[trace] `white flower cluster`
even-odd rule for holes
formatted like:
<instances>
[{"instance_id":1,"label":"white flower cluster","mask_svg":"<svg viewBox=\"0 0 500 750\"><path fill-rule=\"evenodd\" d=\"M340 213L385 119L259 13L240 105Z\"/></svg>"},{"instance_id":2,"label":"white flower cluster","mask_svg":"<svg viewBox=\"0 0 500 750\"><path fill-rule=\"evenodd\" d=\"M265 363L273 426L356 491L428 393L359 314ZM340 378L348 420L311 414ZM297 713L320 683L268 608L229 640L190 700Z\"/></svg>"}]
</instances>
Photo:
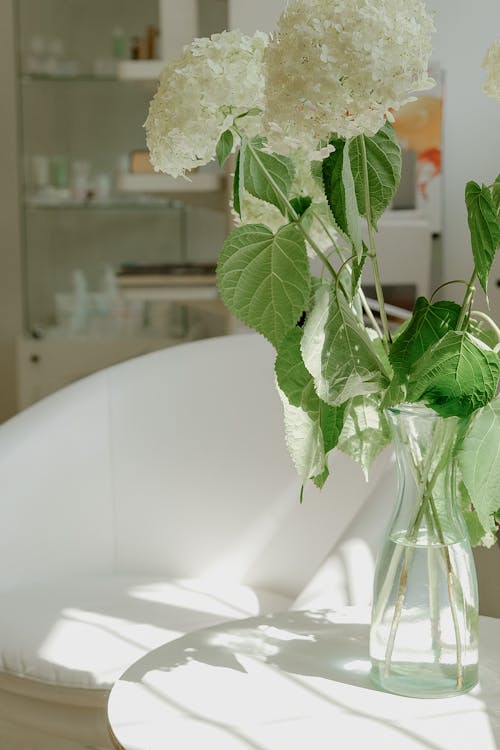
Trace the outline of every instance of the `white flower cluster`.
<instances>
[{"instance_id":1,"label":"white flower cluster","mask_svg":"<svg viewBox=\"0 0 500 750\"><path fill-rule=\"evenodd\" d=\"M483 87L483 92L499 101L500 101L500 40L498 40L490 47L484 59L483 66L487 74L487 80Z\"/></svg>"},{"instance_id":2,"label":"white flower cluster","mask_svg":"<svg viewBox=\"0 0 500 750\"><path fill-rule=\"evenodd\" d=\"M268 41L266 33L258 32L252 37L244 36L239 30L215 34L210 38L197 39L183 50L181 56L167 66L161 75L158 89L151 103L146 123L147 142L152 163L157 171L162 171L174 176L178 176L195 167L206 164L214 158L216 145L222 132L232 124L234 117L252 108L262 108L264 92L263 67L263 54ZM260 129L260 117L247 117L239 121L240 127L251 136Z\"/></svg>"},{"instance_id":3,"label":"white flower cluster","mask_svg":"<svg viewBox=\"0 0 500 750\"><path fill-rule=\"evenodd\" d=\"M331 133L347 138L362 134L372 135L382 127L387 116L391 120L390 110L396 110L411 98L411 92L431 88L434 84L427 71L434 25L425 8L423 0L294 0L283 13L264 56L266 83L265 128L269 135L269 145L283 154L298 146L307 147L311 153L318 150L318 144L324 145Z\"/></svg>"}]
</instances>

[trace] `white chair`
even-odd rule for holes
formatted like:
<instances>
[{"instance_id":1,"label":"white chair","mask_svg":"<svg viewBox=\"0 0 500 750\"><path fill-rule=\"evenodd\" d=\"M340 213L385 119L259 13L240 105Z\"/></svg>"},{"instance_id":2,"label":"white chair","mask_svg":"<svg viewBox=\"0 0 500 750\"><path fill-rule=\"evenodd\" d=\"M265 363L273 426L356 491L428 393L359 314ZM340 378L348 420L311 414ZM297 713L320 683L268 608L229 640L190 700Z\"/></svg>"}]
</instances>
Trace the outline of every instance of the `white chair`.
<instances>
[{"instance_id":1,"label":"white chair","mask_svg":"<svg viewBox=\"0 0 500 750\"><path fill-rule=\"evenodd\" d=\"M389 457L379 461L369 485L347 457L336 455L332 468L333 477L322 492L309 487L300 506L298 482L284 445L281 406L274 385L272 349L261 337L247 334L193 343L146 355L97 373L57 393L15 417L0 428L0 507L3 531L0 543L0 747L4 750L66 750L110 747L106 728L106 700L111 685L126 667L149 649L190 630L228 619L294 606L369 603L373 553L382 525L380 507L363 522L360 512L391 467ZM386 507L392 505L393 493L378 492ZM351 585L357 579L365 584L360 590Z\"/></svg>"}]
</instances>

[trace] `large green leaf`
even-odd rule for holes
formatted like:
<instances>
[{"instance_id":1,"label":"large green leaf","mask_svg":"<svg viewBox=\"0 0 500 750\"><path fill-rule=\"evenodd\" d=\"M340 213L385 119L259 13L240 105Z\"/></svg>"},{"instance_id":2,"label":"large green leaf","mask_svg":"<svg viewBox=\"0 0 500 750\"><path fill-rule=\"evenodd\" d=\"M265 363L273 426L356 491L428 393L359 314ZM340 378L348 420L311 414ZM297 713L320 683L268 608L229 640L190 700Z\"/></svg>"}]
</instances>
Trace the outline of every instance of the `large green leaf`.
<instances>
[{"instance_id":1,"label":"large green leaf","mask_svg":"<svg viewBox=\"0 0 500 750\"><path fill-rule=\"evenodd\" d=\"M324 285L317 290L314 307L306 321L302 343L302 354L305 365L314 378L317 392L321 399L332 405L337 406L356 396L377 392L387 387L389 378L372 342L341 293L337 295L334 288Z\"/></svg>"},{"instance_id":2,"label":"large green leaf","mask_svg":"<svg viewBox=\"0 0 500 750\"><path fill-rule=\"evenodd\" d=\"M349 154L349 142L342 139L336 139L331 142L335 149L322 163L322 169L324 188L327 199L335 221L343 234L348 238L360 259L362 254L362 241L358 207L356 199L355 185L351 169Z\"/></svg>"},{"instance_id":3,"label":"large green leaf","mask_svg":"<svg viewBox=\"0 0 500 750\"><path fill-rule=\"evenodd\" d=\"M420 358L412 373L408 385L407 397L409 401L424 401L443 417L454 416L465 417L488 403L494 396L500 374L500 367L497 356L490 348L466 332L450 331Z\"/></svg>"},{"instance_id":4,"label":"large green leaf","mask_svg":"<svg viewBox=\"0 0 500 750\"><path fill-rule=\"evenodd\" d=\"M338 444L339 449L354 459L361 467L367 479L369 469L375 459L389 442L391 438L389 426L381 408L377 395L357 396L349 402L345 410L343 427Z\"/></svg>"},{"instance_id":5,"label":"large green leaf","mask_svg":"<svg viewBox=\"0 0 500 750\"><path fill-rule=\"evenodd\" d=\"M296 225L284 225L275 235L265 225L245 225L233 231L226 240L221 251L217 268L217 283L221 298L230 310L243 322L259 331L277 347L288 331L294 326L309 303L311 281L305 244L301 233Z\"/></svg>"},{"instance_id":6,"label":"large green leaf","mask_svg":"<svg viewBox=\"0 0 500 750\"><path fill-rule=\"evenodd\" d=\"M262 150L262 140L259 138L246 142L245 157L243 168L245 189L254 196L274 205L279 209L284 216L288 216L288 199L295 172L293 161L289 158L275 153L269 153Z\"/></svg>"},{"instance_id":7,"label":"large green leaf","mask_svg":"<svg viewBox=\"0 0 500 750\"><path fill-rule=\"evenodd\" d=\"M343 409L330 406L321 401L315 392L313 379L302 361L300 345L303 331L296 327L289 332L280 345L275 367L277 381L285 411L286 441L293 461L302 480L312 479L321 487L328 476L328 467L326 461L326 454L336 446L342 425Z\"/></svg>"},{"instance_id":8,"label":"large green leaf","mask_svg":"<svg viewBox=\"0 0 500 750\"><path fill-rule=\"evenodd\" d=\"M357 202L360 214L367 217L375 228L378 220L392 200L399 185L401 174L401 149L393 127L387 122L374 136L370 137L362 135L352 139L349 147L350 161L355 187ZM365 146L367 162L370 205L370 217L367 210L362 140Z\"/></svg>"},{"instance_id":9,"label":"large green leaf","mask_svg":"<svg viewBox=\"0 0 500 750\"><path fill-rule=\"evenodd\" d=\"M396 339L392 345L390 353L390 360L395 374L400 382L404 382L415 364L425 352L449 331L455 328L460 312L460 306L450 301L440 301L433 304L423 297L419 297L416 301L412 317L404 330Z\"/></svg>"},{"instance_id":10,"label":"large green leaf","mask_svg":"<svg viewBox=\"0 0 500 750\"><path fill-rule=\"evenodd\" d=\"M480 186L471 180L466 186L465 196L473 255L478 278L485 292L487 292L487 285L488 277L493 260L495 252L500 246L500 227L497 215L497 211L492 194L486 185Z\"/></svg>"},{"instance_id":11,"label":"large green leaf","mask_svg":"<svg viewBox=\"0 0 500 750\"><path fill-rule=\"evenodd\" d=\"M467 489L472 504L477 514L479 521L485 532L492 531L492 516L500 507L500 398L497 398L482 408L474 418L458 452L458 460L463 482Z\"/></svg>"}]
</instances>

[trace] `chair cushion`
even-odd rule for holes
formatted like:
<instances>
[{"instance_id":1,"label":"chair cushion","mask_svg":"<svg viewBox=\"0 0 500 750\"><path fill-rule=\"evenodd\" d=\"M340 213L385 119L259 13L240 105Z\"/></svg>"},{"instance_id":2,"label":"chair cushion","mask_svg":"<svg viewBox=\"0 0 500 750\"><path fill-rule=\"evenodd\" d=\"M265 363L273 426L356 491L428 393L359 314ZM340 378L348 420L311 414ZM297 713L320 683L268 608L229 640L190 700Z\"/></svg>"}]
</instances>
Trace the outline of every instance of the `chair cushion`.
<instances>
[{"instance_id":1,"label":"chair cushion","mask_svg":"<svg viewBox=\"0 0 500 750\"><path fill-rule=\"evenodd\" d=\"M167 641L193 630L231 619L247 617L271 610L289 608L290 598L240 585L212 581L188 580L168 581L150 577L105 576L73 578L42 585L16 589L3 593L0 611L0 672L54 685L77 688L109 689L126 668L145 653Z\"/></svg>"}]
</instances>

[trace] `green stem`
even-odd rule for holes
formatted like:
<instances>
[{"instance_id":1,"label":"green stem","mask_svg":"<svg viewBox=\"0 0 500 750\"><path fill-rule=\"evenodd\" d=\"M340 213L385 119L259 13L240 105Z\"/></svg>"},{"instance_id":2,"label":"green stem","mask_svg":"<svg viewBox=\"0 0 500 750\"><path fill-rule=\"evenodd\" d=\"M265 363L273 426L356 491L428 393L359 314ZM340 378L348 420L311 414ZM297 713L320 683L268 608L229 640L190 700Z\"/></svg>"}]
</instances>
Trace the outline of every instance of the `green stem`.
<instances>
[{"instance_id":1,"label":"green stem","mask_svg":"<svg viewBox=\"0 0 500 750\"><path fill-rule=\"evenodd\" d=\"M475 267L467 286L467 289L456 326L456 330L459 331L465 330L467 326L470 313L470 306L471 306L475 290L474 284L477 274Z\"/></svg>"},{"instance_id":2,"label":"green stem","mask_svg":"<svg viewBox=\"0 0 500 750\"><path fill-rule=\"evenodd\" d=\"M364 180L365 211L366 215L369 245L369 254L372 264L376 292L384 336L382 340L387 352L389 351L389 345L392 341L386 313L382 288L380 273L378 265L374 232L372 224L372 216L369 184L368 165L365 141L363 135L360 138Z\"/></svg>"},{"instance_id":3,"label":"green stem","mask_svg":"<svg viewBox=\"0 0 500 750\"><path fill-rule=\"evenodd\" d=\"M414 551L414 546L420 525L426 506L425 499L428 488L427 482L433 458L432 451L427 452L425 464L421 475L419 477L419 472L416 463L414 463L415 475L415 482L417 487L424 486L420 503L416 515L409 529L406 533L406 539L410 543L405 549L405 553L403 563L401 569L395 608L386 649L385 660L385 676L389 676L396 636L403 609L407 586L409 570L413 559ZM410 448L410 455L413 455Z\"/></svg>"},{"instance_id":4,"label":"green stem","mask_svg":"<svg viewBox=\"0 0 500 750\"><path fill-rule=\"evenodd\" d=\"M429 608L431 623L431 629L432 645L435 663L439 663L439 658L441 650L441 639L439 615L438 579L436 575L437 559L437 550L433 545L429 545L427 552L427 568L429 584L428 597L429 595ZM426 521L428 529L435 533L435 527L430 509L426 509Z\"/></svg>"},{"instance_id":5,"label":"green stem","mask_svg":"<svg viewBox=\"0 0 500 750\"><path fill-rule=\"evenodd\" d=\"M447 572L447 585L456 642L457 660L457 689L461 689L463 682L463 666L462 647L458 617L458 610L456 602L455 589L455 574L448 546L446 542L437 510L432 496L429 496L429 504L440 543L443 548L445 557Z\"/></svg>"},{"instance_id":6,"label":"green stem","mask_svg":"<svg viewBox=\"0 0 500 750\"><path fill-rule=\"evenodd\" d=\"M500 343L500 330L493 320L486 314L480 311L472 311L470 315L481 318L487 322L490 326L494 332L497 337L498 342Z\"/></svg>"},{"instance_id":7,"label":"green stem","mask_svg":"<svg viewBox=\"0 0 500 750\"><path fill-rule=\"evenodd\" d=\"M358 294L363 308L367 316L380 339L383 339L383 334L373 313L368 303L365 295L360 285L356 293ZM342 260L345 261L345 257L341 248L336 244L336 240L329 230L329 228L323 220L321 216L313 210L313 214L329 238L334 248L339 254Z\"/></svg>"},{"instance_id":8,"label":"green stem","mask_svg":"<svg viewBox=\"0 0 500 750\"><path fill-rule=\"evenodd\" d=\"M456 279L458 280L453 280L445 282L446 283L441 284L435 289L430 298L430 303L434 299L435 295L442 289L449 285L456 284L462 284L466 286L470 283L465 280L460 280Z\"/></svg>"},{"instance_id":9,"label":"green stem","mask_svg":"<svg viewBox=\"0 0 500 750\"><path fill-rule=\"evenodd\" d=\"M432 515L432 520L429 528L433 527L438 534L438 538L444 549L447 572L447 585L456 642L457 662L457 690L461 689L463 682L463 662L458 613L455 591L455 574L452 561L432 495L437 478L449 459L447 451L443 450L431 477L429 475L435 452L432 445L428 447L427 458L422 472L419 472L418 465L414 462L413 467L415 472L414 476L417 486L424 486L419 507L415 518L406 534L406 539L411 545L415 543L422 518L425 512L428 518ZM413 557L413 546L408 546L405 551L405 556L401 570L395 609L387 646L385 660L385 674L389 676L396 635L403 609L407 586L409 570ZM440 429L438 433L433 436L433 444L439 444L443 437Z\"/></svg>"},{"instance_id":10,"label":"green stem","mask_svg":"<svg viewBox=\"0 0 500 750\"><path fill-rule=\"evenodd\" d=\"M348 303L350 302L350 298L344 287L344 286L341 280L341 275L342 271L348 264L352 259L357 256L353 255L345 260L343 258L343 262L339 269L337 273L337 277L335 283L335 295L338 296L338 288L340 283L342 291Z\"/></svg>"}]
</instances>

